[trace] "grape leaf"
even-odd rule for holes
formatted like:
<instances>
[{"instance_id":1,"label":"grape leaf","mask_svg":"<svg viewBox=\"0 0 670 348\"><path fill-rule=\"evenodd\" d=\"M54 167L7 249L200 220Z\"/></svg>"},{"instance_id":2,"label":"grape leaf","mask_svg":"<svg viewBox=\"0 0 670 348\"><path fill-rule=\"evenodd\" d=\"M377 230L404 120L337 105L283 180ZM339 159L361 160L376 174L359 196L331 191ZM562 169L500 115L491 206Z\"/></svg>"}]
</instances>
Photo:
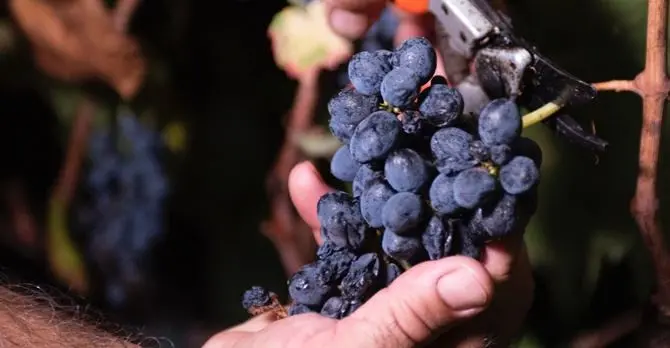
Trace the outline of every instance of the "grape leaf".
<instances>
[{"instance_id":1,"label":"grape leaf","mask_svg":"<svg viewBox=\"0 0 670 348\"><path fill-rule=\"evenodd\" d=\"M123 97L127 99L135 95L143 83L146 71L146 64L136 41L115 28L110 12L100 0L11 0L9 4L14 18L30 40L37 65L46 73L55 78L71 82L78 82L95 78L102 80L111 86Z\"/></svg>"},{"instance_id":2,"label":"grape leaf","mask_svg":"<svg viewBox=\"0 0 670 348\"><path fill-rule=\"evenodd\" d=\"M318 132L317 130L313 130L304 133L296 134L293 140L295 145L299 147L302 152L309 157L314 158L331 157L339 148L342 145L338 139L330 134L323 132Z\"/></svg>"},{"instance_id":3,"label":"grape leaf","mask_svg":"<svg viewBox=\"0 0 670 348\"><path fill-rule=\"evenodd\" d=\"M325 5L320 1L312 1L304 7L294 6L286 7L275 16L269 26L268 33L272 41L272 48L275 61L278 66L287 72L289 76L298 79L307 71L313 69L334 69L348 59L353 53L353 45L347 40L334 33L330 28L327 21Z\"/></svg>"}]
</instances>

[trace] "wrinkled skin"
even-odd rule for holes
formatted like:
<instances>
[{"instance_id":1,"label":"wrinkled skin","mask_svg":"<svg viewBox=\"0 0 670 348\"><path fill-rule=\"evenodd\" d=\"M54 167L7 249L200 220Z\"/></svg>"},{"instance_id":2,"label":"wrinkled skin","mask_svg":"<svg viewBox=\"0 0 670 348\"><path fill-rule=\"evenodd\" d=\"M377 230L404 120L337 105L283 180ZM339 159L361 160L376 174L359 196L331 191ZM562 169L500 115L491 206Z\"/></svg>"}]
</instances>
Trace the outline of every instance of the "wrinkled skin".
<instances>
[{"instance_id":1,"label":"wrinkled skin","mask_svg":"<svg viewBox=\"0 0 670 348\"><path fill-rule=\"evenodd\" d=\"M482 263L463 256L455 256L423 263L402 274L391 286L379 292L349 317L339 321L314 314L303 314L276 321L266 314L214 335L202 348L259 347L367 347L379 348L427 346L438 347L507 347L520 328L532 301L533 283L526 249L521 236L511 236L504 240L489 244L485 248ZM321 244L316 208L319 197L332 189L325 184L311 163L305 162L294 167L289 179L290 193L298 212L312 228L315 239ZM457 325L459 330L450 330Z\"/></svg>"}]
</instances>

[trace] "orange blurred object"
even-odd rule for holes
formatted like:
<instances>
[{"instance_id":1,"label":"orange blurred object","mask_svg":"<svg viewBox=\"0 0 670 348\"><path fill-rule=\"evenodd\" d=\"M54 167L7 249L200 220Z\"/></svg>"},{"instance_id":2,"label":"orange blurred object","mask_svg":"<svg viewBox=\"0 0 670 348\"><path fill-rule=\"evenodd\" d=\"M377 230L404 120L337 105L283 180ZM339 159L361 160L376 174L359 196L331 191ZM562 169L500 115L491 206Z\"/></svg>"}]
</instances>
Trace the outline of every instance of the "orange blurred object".
<instances>
[{"instance_id":1,"label":"orange blurred object","mask_svg":"<svg viewBox=\"0 0 670 348\"><path fill-rule=\"evenodd\" d=\"M429 11L429 0L395 0L393 2L396 7L406 12L417 14L423 14Z\"/></svg>"}]
</instances>

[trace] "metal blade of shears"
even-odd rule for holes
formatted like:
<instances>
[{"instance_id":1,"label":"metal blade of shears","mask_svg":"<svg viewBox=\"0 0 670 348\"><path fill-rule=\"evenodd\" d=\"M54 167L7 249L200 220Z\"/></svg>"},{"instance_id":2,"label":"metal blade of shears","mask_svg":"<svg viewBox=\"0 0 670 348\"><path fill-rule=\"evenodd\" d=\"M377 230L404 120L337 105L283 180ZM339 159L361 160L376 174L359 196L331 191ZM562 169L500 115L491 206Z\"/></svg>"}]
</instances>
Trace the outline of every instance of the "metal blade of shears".
<instances>
[{"instance_id":1,"label":"metal blade of shears","mask_svg":"<svg viewBox=\"0 0 670 348\"><path fill-rule=\"evenodd\" d=\"M602 151L607 146L607 142L585 131L578 122L566 113L568 108L586 104L594 99L597 93L591 85L577 78L561 68L539 52L536 48L514 33L510 20L491 6L487 0L431 0L430 9L449 38L450 49L471 60L480 60L484 62L477 69L478 78L484 89L491 98L515 95L521 105L534 110L550 102L557 102L565 108L544 122L548 126L568 140L588 149Z\"/></svg>"}]
</instances>

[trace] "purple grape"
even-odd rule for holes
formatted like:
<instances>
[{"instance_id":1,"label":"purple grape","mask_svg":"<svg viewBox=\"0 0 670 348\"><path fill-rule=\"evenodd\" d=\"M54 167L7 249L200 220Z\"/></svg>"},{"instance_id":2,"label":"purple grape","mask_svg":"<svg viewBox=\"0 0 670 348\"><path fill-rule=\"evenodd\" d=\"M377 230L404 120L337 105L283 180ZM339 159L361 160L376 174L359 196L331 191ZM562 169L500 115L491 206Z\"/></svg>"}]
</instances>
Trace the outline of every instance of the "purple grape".
<instances>
[{"instance_id":1,"label":"purple grape","mask_svg":"<svg viewBox=\"0 0 670 348\"><path fill-rule=\"evenodd\" d=\"M463 111L464 105L463 97L458 90L442 84L433 84L419 95L419 110L424 118L432 124L438 127L450 126L457 122Z\"/></svg>"},{"instance_id":2,"label":"purple grape","mask_svg":"<svg viewBox=\"0 0 670 348\"><path fill-rule=\"evenodd\" d=\"M331 173L338 179L342 181L349 182L353 181L360 167L360 163L357 162L352 158L348 145L341 146L336 152L331 160L330 167Z\"/></svg>"},{"instance_id":3,"label":"purple grape","mask_svg":"<svg viewBox=\"0 0 670 348\"><path fill-rule=\"evenodd\" d=\"M382 82L380 91L383 99L385 101L393 107L406 108L412 105L418 94L421 84L418 76L410 69L402 67L396 67L391 70L384 78Z\"/></svg>"},{"instance_id":4,"label":"purple grape","mask_svg":"<svg viewBox=\"0 0 670 348\"><path fill-rule=\"evenodd\" d=\"M384 206L382 210L382 221L385 228L394 232L397 234L404 235L412 232L414 228L420 224L424 216L424 208L422 200L420 196L416 194L408 192L400 192L391 197Z\"/></svg>"},{"instance_id":5,"label":"purple grape","mask_svg":"<svg viewBox=\"0 0 670 348\"><path fill-rule=\"evenodd\" d=\"M437 58L436 53L430 42L425 37L416 37L405 41L396 49L397 63L398 66L410 69L419 77L419 85L422 85L430 81L435 72L437 64Z\"/></svg>"},{"instance_id":6,"label":"purple grape","mask_svg":"<svg viewBox=\"0 0 670 348\"><path fill-rule=\"evenodd\" d=\"M432 207L437 214L442 215L451 215L457 213L461 208L454 198L454 186L455 176L448 176L444 174L439 174L434 180L429 190L429 197Z\"/></svg>"},{"instance_id":7,"label":"purple grape","mask_svg":"<svg viewBox=\"0 0 670 348\"><path fill-rule=\"evenodd\" d=\"M380 182L373 185L361 195L360 200L361 211L364 218L370 227L375 228L379 228L383 226L382 219L382 210L387 201L397 193L390 186L383 182Z\"/></svg>"},{"instance_id":8,"label":"purple grape","mask_svg":"<svg viewBox=\"0 0 670 348\"><path fill-rule=\"evenodd\" d=\"M494 177L490 175L488 171L482 168L473 168L462 172L457 175L454 181L454 199L458 205L464 208L473 209L485 203L488 198L496 191L496 181Z\"/></svg>"},{"instance_id":9,"label":"purple grape","mask_svg":"<svg viewBox=\"0 0 670 348\"><path fill-rule=\"evenodd\" d=\"M401 129L401 124L394 114L386 111L376 111L358 125L355 130L351 138L350 147L352 157L357 161L361 163L367 163L376 160L380 160L387 156L390 151L394 148L400 139Z\"/></svg>"},{"instance_id":10,"label":"purple grape","mask_svg":"<svg viewBox=\"0 0 670 348\"><path fill-rule=\"evenodd\" d=\"M532 159L524 156L516 156L508 163L501 168L500 171L499 177L502 188L509 194L516 195L526 192L539 182L540 173L539 170Z\"/></svg>"},{"instance_id":11,"label":"purple grape","mask_svg":"<svg viewBox=\"0 0 670 348\"><path fill-rule=\"evenodd\" d=\"M386 179L393 189L400 192L417 192L425 186L429 181L431 177L431 173L425 159L421 157L418 153L411 149L404 148L396 150L389 154L385 162L384 168L384 172Z\"/></svg>"},{"instance_id":12,"label":"purple grape","mask_svg":"<svg viewBox=\"0 0 670 348\"><path fill-rule=\"evenodd\" d=\"M517 105L513 101L506 99L497 99L488 103L480 113L478 123L478 130L480 138L488 146L503 144L510 144L520 136L522 128L522 119Z\"/></svg>"},{"instance_id":13,"label":"purple grape","mask_svg":"<svg viewBox=\"0 0 670 348\"><path fill-rule=\"evenodd\" d=\"M363 51L353 55L348 66L348 73L349 79L357 91L366 95L375 95L379 93L382 81L387 73L393 68L388 59L383 53L379 54Z\"/></svg>"}]
</instances>

